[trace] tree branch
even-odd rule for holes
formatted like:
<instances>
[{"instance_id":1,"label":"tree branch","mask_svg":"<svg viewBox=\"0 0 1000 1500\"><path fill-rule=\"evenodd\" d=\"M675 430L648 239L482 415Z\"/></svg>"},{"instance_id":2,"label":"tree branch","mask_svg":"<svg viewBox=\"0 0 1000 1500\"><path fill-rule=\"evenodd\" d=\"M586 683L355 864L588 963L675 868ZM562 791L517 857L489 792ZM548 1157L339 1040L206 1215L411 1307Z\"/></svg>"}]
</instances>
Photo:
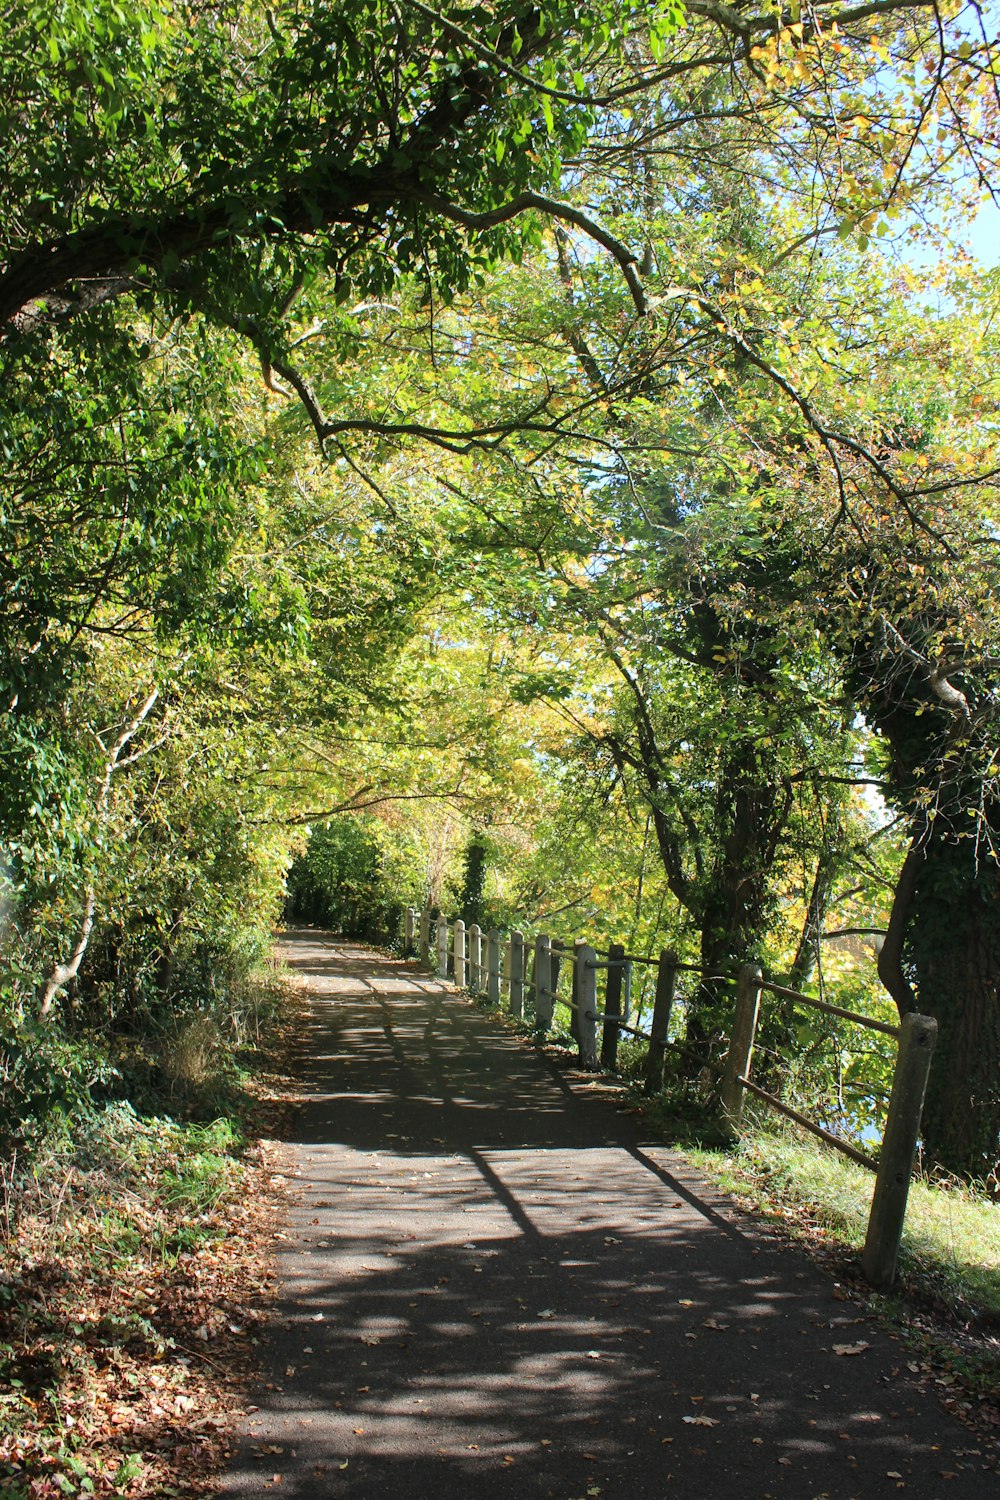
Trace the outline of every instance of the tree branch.
<instances>
[{"instance_id":1,"label":"tree branch","mask_svg":"<svg viewBox=\"0 0 1000 1500\"><path fill-rule=\"evenodd\" d=\"M83 912L77 938L69 957L65 963L55 963L42 988L38 1009L38 1018L43 1021L49 1016L56 994L77 976L92 933L96 912L96 891L92 880L86 887ZM123 726L109 750L97 803L97 811L102 817L106 813L113 776L118 769L138 758L135 754L122 762L122 753L148 716L158 699L160 691L154 687L133 717Z\"/></svg>"},{"instance_id":2,"label":"tree branch","mask_svg":"<svg viewBox=\"0 0 1000 1500\"><path fill-rule=\"evenodd\" d=\"M507 203L482 213L474 213L463 209L437 194L415 194L414 199L461 226L475 231L493 228L532 209L560 222L572 225L608 251L621 267L639 315L643 316L648 311L645 293L637 272L638 257L623 243L582 210L569 203L532 191L525 191Z\"/></svg>"},{"instance_id":3,"label":"tree branch","mask_svg":"<svg viewBox=\"0 0 1000 1500\"><path fill-rule=\"evenodd\" d=\"M916 1000L912 989L903 972L902 963L903 944L909 920L922 854L921 849L922 833L918 832L914 837L905 859L897 881L891 912L882 947L878 955L877 970L880 979L897 1006L900 1016L916 1010Z\"/></svg>"}]
</instances>

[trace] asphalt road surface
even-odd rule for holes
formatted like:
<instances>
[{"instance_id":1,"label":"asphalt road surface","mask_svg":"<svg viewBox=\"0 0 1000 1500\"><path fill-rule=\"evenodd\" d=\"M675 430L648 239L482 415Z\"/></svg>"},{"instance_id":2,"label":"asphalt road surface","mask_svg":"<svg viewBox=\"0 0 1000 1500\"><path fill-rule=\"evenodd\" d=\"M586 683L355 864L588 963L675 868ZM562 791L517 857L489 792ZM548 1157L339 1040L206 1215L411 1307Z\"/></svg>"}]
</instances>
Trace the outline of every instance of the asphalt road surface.
<instances>
[{"instance_id":1,"label":"asphalt road surface","mask_svg":"<svg viewBox=\"0 0 1000 1500\"><path fill-rule=\"evenodd\" d=\"M311 999L304 1102L290 1152L296 1188L281 1253L282 1299L262 1346L265 1374L222 1491L228 1496L341 1497L345 1500L669 1500L673 1496L795 1500L988 1500L1000 1487L979 1444L912 1378L906 1348L869 1323L836 1284L733 1207L665 1147L646 1143L639 1125L582 1076L566 1072L417 967L309 931L286 935L284 956L308 981Z\"/></svg>"}]
</instances>

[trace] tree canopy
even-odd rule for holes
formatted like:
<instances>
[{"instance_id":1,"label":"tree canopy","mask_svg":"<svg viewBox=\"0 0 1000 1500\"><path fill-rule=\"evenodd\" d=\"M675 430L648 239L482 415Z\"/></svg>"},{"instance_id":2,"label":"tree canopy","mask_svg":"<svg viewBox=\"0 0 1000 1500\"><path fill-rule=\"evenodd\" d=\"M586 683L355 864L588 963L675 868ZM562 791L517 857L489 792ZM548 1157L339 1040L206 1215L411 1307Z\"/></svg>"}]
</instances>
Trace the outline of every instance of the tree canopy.
<instances>
[{"instance_id":1,"label":"tree canopy","mask_svg":"<svg viewBox=\"0 0 1000 1500\"><path fill-rule=\"evenodd\" d=\"M997 279L954 247L956 227L1000 181L997 45L980 7L904 1L658 5L277 5L267 8L69 0L9 6L0 75L5 152L0 250L0 727L5 1064L12 1079L30 1035L82 1034L108 1015L122 1038L146 1018L184 1015L209 964L237 979L266 943L292 860L297 898L360 926L366 900L386 923L396 899L464 902L501 920L528 909L660 946L666 936L711 973L756 952L798 982L822 967L826 928L883 929L878 974L897 1007L932 1009L943 1028L926 1134L936 1160L979 1178L994 1170L1000 1121L998 646ZM709 1060L725 1024L723 995L707 981L687 998L688 1041Z\"/></svg>"}]
</instances>

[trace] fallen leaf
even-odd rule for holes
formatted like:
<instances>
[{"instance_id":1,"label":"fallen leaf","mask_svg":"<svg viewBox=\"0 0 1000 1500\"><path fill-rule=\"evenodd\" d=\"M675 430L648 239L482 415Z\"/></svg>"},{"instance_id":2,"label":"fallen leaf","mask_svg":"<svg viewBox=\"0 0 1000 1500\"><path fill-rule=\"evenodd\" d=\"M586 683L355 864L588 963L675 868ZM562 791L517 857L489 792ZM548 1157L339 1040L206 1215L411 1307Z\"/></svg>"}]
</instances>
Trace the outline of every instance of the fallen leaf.
<instances>
[{"instance_id":1,"label":"fallen leaf","mask_svg":"<svg viewBox=\"0 0 1000 1500\"><path fill-rule=\"evenodd\" d=\"M720 1421L704 1415L693 1416L685 1415L682 1419L683 1422L688 1424L709 1427L720 1425Z\"/></svg>"},{"instance_id":2,"label":"fallen leaf","mask_svg":"<svg viewBox=\"0 0 1000 1500\"><path fill-rule=\"evenodd\" d=\"M871 1347L869 1343L864 1341L853 1344L835 1344L832 1351L839 1356L852 1356L859 1355L867 1350Z\"/></svg>"}]
</instances>

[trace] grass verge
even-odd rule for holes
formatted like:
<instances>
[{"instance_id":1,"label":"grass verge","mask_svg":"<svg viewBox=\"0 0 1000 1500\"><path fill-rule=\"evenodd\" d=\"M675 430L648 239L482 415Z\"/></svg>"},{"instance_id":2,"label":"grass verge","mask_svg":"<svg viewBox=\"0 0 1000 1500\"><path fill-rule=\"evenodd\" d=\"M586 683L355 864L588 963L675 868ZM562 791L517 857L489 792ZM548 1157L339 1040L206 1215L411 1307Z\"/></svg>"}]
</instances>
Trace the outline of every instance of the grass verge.
<instances>
[{"instance_id":1,"label":"grass verge","mask_svg":"<svg viewBox=\"0 0 1000 1500\"><path fill-rule=\"evenodd\" d=\"M688 1159L743 1206L751 1209L800 1241L833 1268L872 1309L909 1339L921 1373L962 1393L949 1402L995 1435L1000 1429L1000 1206L958 1185L917 1179L912 1183L894 1293L877 1297L861 1281L857 1258L864 1241L874 1179L870 1173L792 1128L756 1128L733 1146L681 1144Z\"/></svg>"},{"instance_id":2,"label":"grass verge","mask_svg":"<svg viewBox=\"0 0 1000 1500\"><path fill-rule=\"evenodd\" d=\"M207 1494L228 1451L227 1430L239 1404L258 1323L269 1294L277 1147L271 1140L283 1092L278 1034L237 1087L229 1077L207 1097L226 1101L227 1114L198 1124L116 1102L78 1114L25 1163L15 1158L0 1171L0 1495L26 1500L63 1496L186 1497Z\"/></svg>"}]
</instances>

